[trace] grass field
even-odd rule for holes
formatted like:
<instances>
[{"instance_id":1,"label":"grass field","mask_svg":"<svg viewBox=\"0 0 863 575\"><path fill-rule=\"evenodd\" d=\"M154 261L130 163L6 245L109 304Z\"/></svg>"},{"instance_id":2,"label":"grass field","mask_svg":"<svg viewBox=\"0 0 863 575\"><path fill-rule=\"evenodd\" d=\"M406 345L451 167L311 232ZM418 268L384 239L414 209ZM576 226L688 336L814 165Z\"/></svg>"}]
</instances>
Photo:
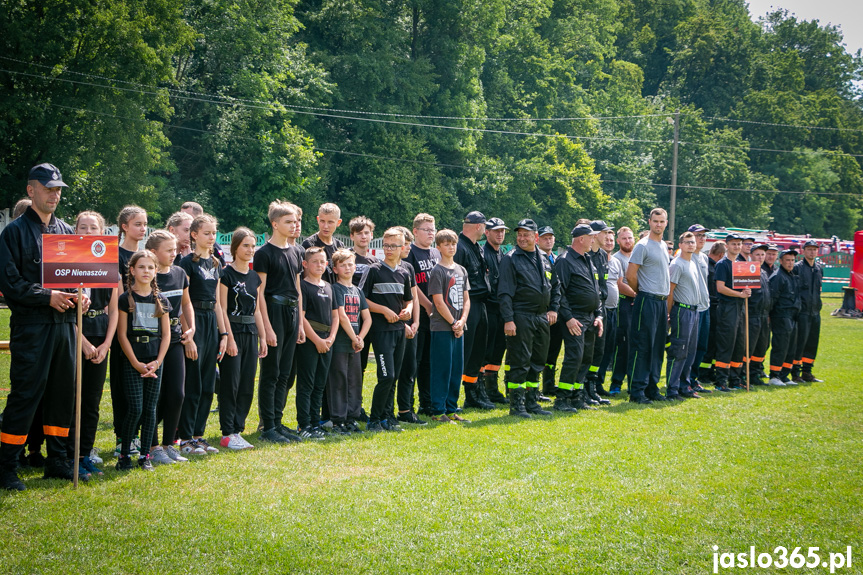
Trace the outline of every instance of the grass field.
<instances>
[{"instance_id":1,"label":"grass field","mask_svg":"<svg viewBox=\"0 0 863 575\"><path fill-rule=\"evenodd\" d=\"M517 421L502 410L485 413L469 412L470 426L431 425L424 429L287 446L260 446L252 452L224 453L187 464L122 475L112 470L74 492L68 483L41 480L36 472L25 475L26 493L0 494L0 573L428 573L711 573L715 544L721 552L772 552L775 547L819 546L822 557L852 545L853 564L836 573L860 573L863 514L863 377L860 372L863 322L828 317L841 300L826 301L816 372L826 383L711 396L681 403L637 407L620 400L600 411ZM104 452L113 447L110 429L110 402L106 392L97 444ZM0 388L8 388L8 355L0 358ZM788 569L772 571L826 573L829 569ZM208 428L213 436L219 431L215 413ZM254 407L249 428L257 424Z\"/></svg>"}]
</instances>

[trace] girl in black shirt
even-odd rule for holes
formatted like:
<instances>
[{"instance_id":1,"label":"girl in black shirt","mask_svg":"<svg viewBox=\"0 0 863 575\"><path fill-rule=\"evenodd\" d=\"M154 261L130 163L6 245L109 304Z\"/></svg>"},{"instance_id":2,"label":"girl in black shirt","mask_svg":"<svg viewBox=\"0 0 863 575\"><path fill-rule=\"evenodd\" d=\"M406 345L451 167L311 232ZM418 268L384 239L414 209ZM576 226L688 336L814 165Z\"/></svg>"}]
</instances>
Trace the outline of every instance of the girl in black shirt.
<instances>
[{"instance_id":1,"label":"girl in black shirt","mask_svg":"<svg viewBox=\"0 0 863 575\"><path fill-rule=\"evenodd\" d=\"M161 368L170 343L169 302L160 294L156 279L157 259L151 251L141 250L133 255L129 261L128 289L118 299L119 316L118 339L128 362L124 363L123 380L127 402L126 420L123 425L121 452L116 468L121 471L132 470L130 454L132 438L140 421L143 439L152 438L156 423L156 406L158 401L161 378ZM141 443L138 466L149 471L153 469L149 456L150 440Z\"/></svg>"},{"instance_id":2,"label":"girl in black shirt","mask_svg":"<svg viewBox=\"0 0 863 575\"><path fill-rule=\"evenodd\" d=\"M221 381L219 400L219 414L222 433L221 445L232 450L248 449L255 447L239 434L244 431L246 418L252 404L258 358L267 357L267 348L261 311L257 304L261 282L259 276L249 266L255 254L256 238L254 233L247 228L241 227L234 231L230 248L234 261L225 268L220 281L220 298L223 303L224 321L228 334L226 352L220 365Z\"/></svg>"}]
</instances>

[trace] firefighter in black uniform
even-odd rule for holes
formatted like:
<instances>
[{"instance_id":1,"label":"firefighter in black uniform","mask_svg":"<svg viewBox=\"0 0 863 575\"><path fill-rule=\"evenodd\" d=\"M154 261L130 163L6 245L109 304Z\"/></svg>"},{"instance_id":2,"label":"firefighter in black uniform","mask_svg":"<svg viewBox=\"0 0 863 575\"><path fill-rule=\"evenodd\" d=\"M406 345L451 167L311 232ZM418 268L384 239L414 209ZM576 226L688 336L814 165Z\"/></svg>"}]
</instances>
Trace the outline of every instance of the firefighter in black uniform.
<instances>
[{"instance_id":1,"label":"firefighter in black uniform","mask_svg":"<svg viewBox=\"0 0 863 575\"><path fill-rule=\"evenodd\" d=\"M769 343L769 313L771 305L771 295L769 283L769 276L763 266L764 260L769 246L765 244L757 244L751 248L750 254L751 262L759 266L761 287L753 290L748 302L749 308L749 367L750 382L755 385L768 385L764 380L763 363Z\"/></svg>"},{"instance_id":2,"label":"firefighter in black uniform","mask_svg":"<svg viewBox=\"0 0 863 575\"><path fill-rule=\"evenodd\" d=\"M796 348L796 319L801 309L801 302L799 284L799 277L793 274L797 250L790 249L780 252L779 265L768 281L773 295L772 308L770 314L770 322L772 330L772 344L770 358L770 385L778 386L797 385L787 378L791 372Z\"/></svg>"},{"instance_id":3,"label":"firefighter in black uniform","mask_svg":"<svg viewBox=\"0 0 863 575\"><path fill-rule=\"evenodd\" d=\"M602 335L603 328L601 311L602 303L599 274L588 254L595 235L600 233L587 224L578 224L572 231L572 243L559 258L555 266L555 272L559 279L561 292L560 305L560 321L564 326L565 349L559 384L559 389L554 408L560 411L575 411L586 408L586 396L583 377L587 372L586 367L591 365L597 338Z\"/></svg>"},{"instance_id":4,"label":"firefighter in black uniform","mask_svg":"<svg viewBox=\"0 0 863 575\"><path fill-rule=\"evenodd\" d=\"M549 344L549 316L553 314L548 309L559 306L559 293L553 292L551 282L544 272L541 253L536 249L537 227L533 220L523 219L515 226L517 247L505 255L500 262L500 272L498 288L498 298L506 337L507 357L510 367L508 382L511 415L527 417L531 414L550 415L548 411L543 410L537 402L540 373L544 366Z\"/></svg>"},{"instance_id":5,"label":"firefighter in black uniform","mask_svg":"<svg viewBox=\"0 0 863 575\"><path fill-rule=\"evenodd\" d=\"M9 224L0 235L0 288L11 312L10 350L11 354L10 380L11 390L7 400L0 439L0 488L23 491L26 487L17 476L17 464L35 413L42 399L43 429L46 440L45 478L72 479L73 471L66 454L66 444L73 413L75 361L74 349L77 295L43 288L41 284L42 234L73 234L73 229L53 215L65 186L59 170L51 164L40 164L29 171L27 193L33 203L22 216ZM83 299L82 304L86 312L90 299Z\"/></svg>"},{"instance_id":6,"label":"firefighter in black uniform","mask_svg":"<svg viewBox=\"0 0 863 575\"><path fill-rule=\"evenodd\" d=\"M738 234L727 234L726 241L727 252L725 257L717 263L715 275L719 303L717 311L716 350L716 388L721 391L729 391L733 389L743 389L743 367L747 360L748 352L745 348L744 336L745 324L744 299L751 297L752 290L748 288L740 290L733 289L733 262L740 261L740 251L742 247L742 239Z\"/></svg>"},{"instance_id":7,"label":"firefighter in black uniform","mask_svg":"<svg viewBox=\"0 0 863 575\"><path fill-rule=\"evenodd\" d=\"M485 354L487 341L487 324L486 302L489 292L488 273L486 264L478 242L484 235L486 219L482 212L472 211L464 219L462 232L460 233L454 261L466 269L470 287L469 293L471 304L464 335L464 364L462 380L465 392L464 408L494 409L494 405L486 395L484 386L478 382Z\"/></svg>"},{"instance_id":8,"label":"firefighter in black uniform","mask_svg":"<svg viewBox=\"0 0 863 575\"><path fill-rule=\"evenodd\" d=\"M608 255L602 247L604 236L609 234L613 237L614 229L601 220L590 221L590 228L597 233L594 238L588 254L596 269L601 300L601 316L605 322L605 314L604 303L608 297L608 287L607 283L609 271ZM589 365L583 365L583 369L586 374L580 373L579 381L585 382L585 394L589 404L609 405L610 401L602 398L599 391L602 387L602 382L599 378L599 371L605 351L605 339L606 331L604 328L596 337L592 359Z\"/></svg>"},{"instance_id":9,"label":"firefighter in black uniform","mask_svg":"<svg viewBox=\"0 0 863 575\"><path fill-rule=\"evenodd\" d=\"M542 388L538 397L541 402L551 401L549 396L555 396L557 389L555 382L556 367L563 340L562 325L556 321L550 324L550 342L545 366L542 373ZM543 265L547 277L551 279L553 275L553 271L556 258L553 251L555 239L554 229L550 226L540 226L538 232L537 247L543 257ZM555 284L552 289L558 289L556 277L554 280ZM553 310L556 314L558 310L554 309Z\"/></svg>"},{"instance_id":10,"label":"firefighter in black uniform","mask_svg":"<svg viewBox=\"0 0 863 575\"><path fill-rule=\"evenodd\" d=\"M489 293L486 303L486 308L488 320L487 341L483 372L483 383L488 399L494 403L506 404L508 399L499 391L498 380L506 345L503 329L503 320L501 316L497 295L499 272L499 266L502 255L500 250L506 233L509 229L501 219L492 217L486 223L486 241L483 247L483 256L488 270L489 286Z\"/></svg>"},{"instance_id":11,"label":"firefighter in black uniform","mask_svg":"<svg viewBox=\"0 0 863 575\"><path fill-rule=\"evenodd\" d=\"M807 240L803 246L803 259L795 264L794 272L799 279L802 308L798 320L798 333L794 367L792 371L792 379L796 382L821 382L812 373L813 364L816 358L819 341L821 320L820 313L822 307L821 294L823 275L823 269L820 263L816 261L819 245L815 240Z\"/></svg>"}]
</instances>

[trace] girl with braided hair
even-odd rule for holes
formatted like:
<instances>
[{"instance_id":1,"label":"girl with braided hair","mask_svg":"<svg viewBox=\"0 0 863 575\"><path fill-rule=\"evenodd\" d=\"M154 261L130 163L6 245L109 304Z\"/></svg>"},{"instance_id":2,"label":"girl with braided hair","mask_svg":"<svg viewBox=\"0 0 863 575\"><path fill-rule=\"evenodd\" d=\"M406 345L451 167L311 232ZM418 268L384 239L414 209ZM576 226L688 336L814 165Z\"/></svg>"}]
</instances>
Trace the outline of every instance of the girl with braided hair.
<instances>
[{"instance_id":1,"label":"girl with braided hair","mask_svg":"<svg viewBox=\"0 0 863 575\"><path fill-rule=\"evenodd\" d=\"M119 314L118 337L122 349L128 361L123 364L123 385L127 402L126 418L122 428L121 452L116 465L116 470L127 471L133 468L131 460L131 440L140 422L143 439L137 464L141 469L149 471L153 469L149 455L150 442L156 426L156 409L160 390L162 367L170 342L169 302L160 292L156 278L158 261L154 253L148 250L141 250L133 254L129 261L127 289L118 299Z\"/></svg>"}]
</instances>

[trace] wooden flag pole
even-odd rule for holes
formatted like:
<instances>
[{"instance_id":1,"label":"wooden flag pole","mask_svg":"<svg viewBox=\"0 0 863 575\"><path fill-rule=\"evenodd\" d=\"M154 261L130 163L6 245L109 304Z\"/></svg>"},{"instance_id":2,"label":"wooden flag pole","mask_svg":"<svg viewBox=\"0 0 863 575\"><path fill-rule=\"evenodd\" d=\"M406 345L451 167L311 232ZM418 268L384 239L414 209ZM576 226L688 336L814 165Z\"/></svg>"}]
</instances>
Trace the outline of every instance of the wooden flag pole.
<instances>
[{"instance_id":1,"label":"wooden flag pole","mask_svg":"<svg viewBox=\"0 0 863 575\"><path fill-rule=\"evenodd\" d=\"M749 355L750 346L749 341L749 311L748 304L749 298L745 298L745 356L746 360L743 368L746 370L746 390L750 392L750 372L749 368L751 359Z\"/></svg>"},{"instance_id":2,"label":"wooden flag pole","mask_svg":"<svg viewBox=\"0 0 863 575\"><path fill-rule=\"evenodd\" d=\"M75 411L74 420L75 424L74 441L74 458L72 463L73 469L73 488L77 489L79 478L80 436L81 400L82 384L82 353L83 341L82 328L83 306L83 287L79 285L78 289L77 310L76 362L76 381L75 404Z\"/></svg>"}]
</instances>

